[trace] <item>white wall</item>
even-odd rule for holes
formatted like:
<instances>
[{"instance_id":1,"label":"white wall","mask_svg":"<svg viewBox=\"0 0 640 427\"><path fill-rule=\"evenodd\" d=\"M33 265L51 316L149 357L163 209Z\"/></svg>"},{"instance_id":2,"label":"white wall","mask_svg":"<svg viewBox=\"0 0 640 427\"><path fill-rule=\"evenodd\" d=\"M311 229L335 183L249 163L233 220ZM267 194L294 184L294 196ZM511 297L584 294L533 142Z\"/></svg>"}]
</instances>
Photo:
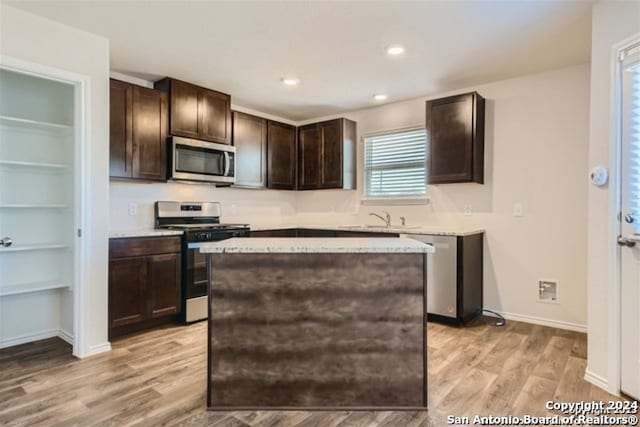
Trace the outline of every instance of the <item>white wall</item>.
<instances>
[{"instance_id":1,"label":"white wall","mask_svg":"<svg viewBox=\"0 0 640 427\"><path fill-rule=\"evenodd\" d=\"M90 221L90 229L84 230L88 245L87 274L89 281L85 284L84 311L87 321L82 330L82 348L76 349L78 355L84 355L108 349L107 332L107 263L109 191L108 174L108 105L109 45L106 39L0 4L0 54L22 60L89 76L90 104L87 108L90 136L86 143L90 158L90 172L88 184L89 210L87 217Z\"/></svg>"},{"instance_id":2,"label":"white wall","mask_svg":"<svg viewBox=\"0 0 640 427\"><path fill-rule=\"evenodd\" d=\"M260 224L289 224L297 222L295 203L296 193L291 191L260 190L225 188L216 188L210 185L175 183L134 183L123 181L112 181L110 187L110 227L112 231L154 228L154 202L159 200L174 201L220 201L223 207L222 221L228 223L254 223L258 220ZM136 203L138 207L138 214L132 217L128 213L129 203Z\"/></svg>"},{"instance_id":3,"label":"white wall","mask_svg":"<svg viewBox=\"0 0 640 427\"><path fill-rule=\"evenodd\" d=\"M619 313L618 301L612 301L611 289L618 284L612 279L616 264L615 255L615 237L610 230L615 221L615 209L610 209L614 189L610 187L600 188L590 186L588 196L588 283L589 295L588 304L589 320L588 325L589 333L587 378L615 393L618 393L619 375L616 348L618 344L616 332L611 318ZM610 154L615 147L615 141L610 137L612 111L611 72L613 64L613 46L640 31L640 1L601 1L594 6L592 18L591 97L589 160L590 166L605 165L615 171L615 158Z\"/></svg>"},{"instance_id":4,"label":"white wall","mask_svg":"<svg viewBox=\"0 0 640 427\"><path fill-rule=\"evenodd\" d=\"M367 216L369 212L382 209L389 211L394 219L405 216L409 225L461 225L486 229L484 260L484 307L512 314L511 318L553 324L580 330L586 330L586 289L587 175L589 100L589 66L578 66L462 89L456 93L477 90L486 100L485 167L485 185L471 184L455 184L430 186L431 201L430 205L398 206L361 206L363 158L362 142L358 144L358 190L350 192L300 192L297 199L298 215L305 223L332 220L375 224L379 220ZM424 125L425 97L354 112L345 115L357 122L359 136L388 129ZM539 279L556 279L559 284L559 304L537 303ZM524 203L524 218L515 218L512 214L514 203ZM472 205L473 216L463 216L465 205ZM437 99L450 93L430 96Z\"/></svg>"}]
</instances>

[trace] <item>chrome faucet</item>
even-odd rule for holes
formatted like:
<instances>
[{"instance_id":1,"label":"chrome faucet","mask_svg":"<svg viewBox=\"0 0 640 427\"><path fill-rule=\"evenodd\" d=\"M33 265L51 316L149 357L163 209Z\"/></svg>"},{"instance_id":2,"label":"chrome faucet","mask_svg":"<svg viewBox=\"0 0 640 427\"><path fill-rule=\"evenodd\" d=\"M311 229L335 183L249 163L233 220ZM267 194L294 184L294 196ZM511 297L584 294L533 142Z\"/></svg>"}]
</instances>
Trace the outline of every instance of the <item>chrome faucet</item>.
<instances>
[{"instance_id":1,"label":"chrome faucet","mask_svg":"<svg viewBox=\"0 0 640 427\"><path fill-rule=\"evenodd\" d=\"M383 211L381 212L385 214L385 217L382 217L382 216L378 214L373 212L369 213L370 216L374 216L379 218L380 219L385 222L385 227L388 228L391 226L391 215L387 212Z\"/></svg>"}]
</instances>

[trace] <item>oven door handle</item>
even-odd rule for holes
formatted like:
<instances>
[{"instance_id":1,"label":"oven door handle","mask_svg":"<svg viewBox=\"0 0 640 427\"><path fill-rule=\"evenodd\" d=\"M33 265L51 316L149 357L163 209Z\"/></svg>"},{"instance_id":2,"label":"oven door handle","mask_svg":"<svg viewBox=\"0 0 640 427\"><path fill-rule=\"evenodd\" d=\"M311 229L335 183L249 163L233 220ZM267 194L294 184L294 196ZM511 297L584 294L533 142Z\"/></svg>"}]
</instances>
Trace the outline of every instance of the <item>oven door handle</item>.
<instances>
[{"instance_id":1,"label":"oven door handle","mask_svg":"<svg viewBox=\"0 0 640 427\"><path fill-rule=\"evenodd\" d=\"M225 151L224 153L224 157L225 167L224 176L228 176L230 168L230 158L229 153Z\"/></svg>"}]
</instances>

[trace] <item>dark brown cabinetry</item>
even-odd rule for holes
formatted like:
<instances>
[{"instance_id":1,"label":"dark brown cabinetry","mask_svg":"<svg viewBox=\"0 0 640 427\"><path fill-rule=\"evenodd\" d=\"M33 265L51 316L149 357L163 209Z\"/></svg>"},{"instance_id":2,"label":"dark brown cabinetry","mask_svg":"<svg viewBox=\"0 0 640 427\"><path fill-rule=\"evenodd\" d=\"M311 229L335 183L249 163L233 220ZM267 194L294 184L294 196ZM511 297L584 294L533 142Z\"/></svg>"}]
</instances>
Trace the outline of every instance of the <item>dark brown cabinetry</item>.
<instances>
[{"instance_id":1,"label":"dark brown cabinetry","mask_svg":"<svg viewBox=\"0 0 640 427\"><path fill-rule=\"evenodd\" d=\"M231 99L229 95L170 78L166 78L155 83L155 88L168 93L169 97L169 133L172 135L198 139L231 145L232 135L232 122Z\"/></svg>"},{"instance_id":2,"label":"dark brown cabinetry","mask_svg":"<svg viewBox=\"0 0 640 427\"><path fill-rule=\"evenodd\" d=\"M337 188L354 189L356 185L355 166L355 146L356 132L355 122L343 118L303 126L298 129L298 189L304 190Z\"/></svg>"},{"instance_id":3,"label":"dark brown cabinetry","mask_svg":"<svg viewBox=\"0 0 640 427\"><path fill-rule=\"evenodd\" d=\"M235 181L235 186L258 188L265 188L267 180L267 120L262 118L239 112L233 112L233 142L236 148Z\"/></svg>"},{"instance_id":4,"label":"dark brown cabinetry","mask_svg":"<svg viewBox=\"0 0 640 427\"><path fill-rule=\"evenodd\" d=\"M152 89L146 88L115 80L110 80L110 176L114 178L124 178L157 181L166 181L166 141L168 129L167 124L167 98L165 93Z\"/></svg>"},{"instance_id":5,"label":"dark brown cabinetry","mask_svg":"<svg viewBox=\"0 0 640 427\"><path fill-rule=\"evenodd\" d=\"M485 99L476 92L464 94L428 101L426 103L426 125L428 152L427 176L428 184L437 184L471 182L484 183L484 121Z\"/></svg>"},{"instance_id":6,"label":"dark brown cabinetry","mask_svg":"<svg viewBox=\"0 0 640 427\"><path fill-rule=\"evenodd\" d=\"M109 334L110 338L151 327L160 323L171 321L181 310L180 290L181 242L180 237L145 237L141 238L127 238L109 239Z\"/></svg>"},{"instance_id":7,"label":"dark brown cabinetry","mask_svg":"<svg viewBox=\"0 0 640 427\"><path fill-rule=\"evenodd\" d=\"M395 233L377 232L366 232L343 230L332 230L305 228L291 228L287 229L260 230L251 231L250 237L399 237L399 234Z\"/></svg>"},{"instance_id":8,"label":"dark brown cabinetry","mask_svg":"<svg viewBox=\"0 0 640 427\"><path fill-rule=\"evenodd\" d=\"M273 121L268 121L267 142L267 187L273 189L292 190L296 190L296 167L297 163L296 154L296 128L293 126Z\"/></svg>"}]
</instances>

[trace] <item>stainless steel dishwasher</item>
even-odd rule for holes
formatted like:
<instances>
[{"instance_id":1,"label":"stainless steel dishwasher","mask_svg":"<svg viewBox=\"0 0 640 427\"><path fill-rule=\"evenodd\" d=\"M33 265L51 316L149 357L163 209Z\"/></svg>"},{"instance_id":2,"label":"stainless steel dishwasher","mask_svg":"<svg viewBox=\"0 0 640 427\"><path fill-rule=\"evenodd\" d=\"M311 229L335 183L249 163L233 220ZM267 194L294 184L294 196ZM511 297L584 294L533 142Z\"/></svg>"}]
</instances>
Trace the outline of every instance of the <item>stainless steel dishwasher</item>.
<instances>
[{"instance_id":1,"label":"stainless steel dishwasher","mask_svg":"<svg viewBox=\"0 0 640 427\"><path fill-rule=\"evenodd\" d=\"M482 306L483 269L482 258L483 233L462 236L440 235L405 235L405 236L434 246L435 252L427 256L426 272L427 282L427 320L450 324L462 325L470 321L481 312Z\"/></svg>"}]
</instances>

